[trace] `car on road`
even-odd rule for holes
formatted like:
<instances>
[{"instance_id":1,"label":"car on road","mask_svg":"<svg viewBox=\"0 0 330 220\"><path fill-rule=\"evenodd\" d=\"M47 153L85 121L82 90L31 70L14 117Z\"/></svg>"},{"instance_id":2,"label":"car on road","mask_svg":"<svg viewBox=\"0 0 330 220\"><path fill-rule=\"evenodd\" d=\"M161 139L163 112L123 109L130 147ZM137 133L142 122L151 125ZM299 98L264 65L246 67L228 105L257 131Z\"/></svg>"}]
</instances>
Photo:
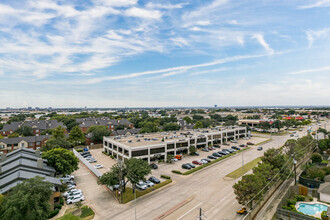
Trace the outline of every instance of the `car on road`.
<instances>
[{"instance_id":1,"label":"car on road","mask_svg":"<svg viewBox=\"0 0 330 220\"><path fill-rule=\"evenodd\" d=\"M136 188L141 189L139 190L144 190L148 188L147 184L142 181L140 181L140 182L136 184Z\"/></svg>"},{"instance_id":2,"label":"car on road","mask_svg":"<svg viewBox=\"0 0 330 220\"><path fill-rule=\"evenodd\" d=\"M212 155L214 154L216 153L214 153L211 155L207 156L207 158L212 159L216 159L216 157ZM219 154L218 153L218 155L219 155Z\"/></svg>"},{"instance_id":3,"label":"car on road","mask_svg":"<svg viewBox=\"0 0 330 220\"><path fill-rule=\"evenodd\" d=\"M182 166L180 166L184 169L186 169L190 170L191 168L192 167L187 164L182 164Z\"/></svg>"},{"instance_id":4,"label":"car on road","mask_svg":"<svg viewBox=\"0 0 330 220\"><path fill-rule=\"evenodd\" d=\"M155 185L154 183L149 180L146 180L145 183L148 187L151 187Z\"/></svg>"},{"instance_id":5,"label":"car on road","mask_svg":"<svg viewBox=\"0 0 330 220\"><path fill-rule=\"evenodd\" d=\"M235 150L240 150L240 148L236 146L232 146L231 148Z\"/></svg>"},{"instance_id":6,"label":"car on road","mask_svg":"<svg viewBox=\"0 0 330 220\"><path fill-rule=\"evenodd\" d=\"M299 135L297 134L295 134L295 137L299 137Z\"/></svg>"},{"instance_id":7,"label":"car on road","mask_svg":"<svg viewBox=\"0 0 330 220\"><path fill-rule=\"evenodd\" d=\"M221 146L219 145L213 145L213 147L217 148L221 148Z\"/></svg>"},{"instance_id":8,"label":"car on road","mask_svg":"<svg viewBox=\"0 0 330 220\"><path fill-rule=\"evenodd\" d=\"M85 200L84 196L82 195L74 195L76 196L68 197L68 198L66 202L68 204L70 204Z\"/></svg>"},{"instance_id":9,"label":"car on road","mask_svg":"<svg viewBox=\"0 0 330 220\"><path fill-rule=\"evenodd\" d=\"M256 149L259 151L263 150L264 149L260 146Z\"/></svg>"},{"instance_id":10,"label":"car on road","mask_svg":"<svg viewBox=\"0 0 330 220\"><path fill-rule=\"evenodd\" d=\"M290 134L290 137L294 137L294 134Z\"/></svg>"},{"instance_id":11,"label":"car on road","mask_svg":"<svg viewBox=\"0 0 330 220\"><path fill-rule=\"evenodd\" d=\"M153 169L158 169L158 166L155 164L150 164L150 167Z\"/></svg>"},{"instance_id":12,"label":"car on road","mask_svg":"<svg viewBox=\"0 0 330 220\"><path fill-rule=\"evenodd\" d=\"M151 178L150 176L148 180L156 184L159 184L160 182L160 180L153 176L151 176Z\"/></svg>"},{"instance_id":13,"label":"car on road","mask_svg":"<svg viewBox=\"0 0 330 220\"><path fill-rule=\"evenodd\" d=\"M247 145L253 145L255 144L251 142L247 142Z\"/></svg>"},{"instance_id":14,"label":"car on road","mask_svg":"<svg viewBox=\"0 0 330 220\"><path fill-rule=\"evenodd\" d=\"M191 162L194 164L201 165L204 164L199 160L195 160Z\"/></svg>"},{"instance_id":15,"label":"car on road","mask_svg":"<svg viewBox=\"0 0 330 220\"><path fill-rule=\"evenodd\" d=\"M213 153L212 156L215 157L221 157L223 156L217 153ZM210 159L212 159L211 157Z\"/></svg>"},{"instance_id":16,"label":"car on road","mask_svg":"<svg viewBox=\"0 0 330 220\"><path fill-rule=\"evenodd\" d=\"M93 166L97 169L103 168L103 165L101 164L97 164Z\"/></svg>"},{"instance_id":17,"label":"car on road","mask_svg":"<svg viewBox=\"0 0 330 220\"><path fill-rule=\"evenodd\" d=\"M71 193L76 192L81 192L79 193L83 192L79 189L73 189L68 191L67 191L63 193L63 196L66 197Z\"/></svg>"},{"instance_id":18,"label":"car on road","mask_svg":"<svg viewBox=\"0 0 330 220\"><path fill-rule=\"evenodd\" d=\"M209 152L209 149L207 148L203 148L202 151Z\"/></svg>"},{"instance_id":19,"label":"car on road","mask_svg":"<svg viewBox=\"0 0 330 220\"><path fill-rule=\"evenodd\" d=\"M239 214L243 215L247 213L247 211L245 207L244 207L241 209L236 211L237 214Z\"/></svg>"}]
</instances>

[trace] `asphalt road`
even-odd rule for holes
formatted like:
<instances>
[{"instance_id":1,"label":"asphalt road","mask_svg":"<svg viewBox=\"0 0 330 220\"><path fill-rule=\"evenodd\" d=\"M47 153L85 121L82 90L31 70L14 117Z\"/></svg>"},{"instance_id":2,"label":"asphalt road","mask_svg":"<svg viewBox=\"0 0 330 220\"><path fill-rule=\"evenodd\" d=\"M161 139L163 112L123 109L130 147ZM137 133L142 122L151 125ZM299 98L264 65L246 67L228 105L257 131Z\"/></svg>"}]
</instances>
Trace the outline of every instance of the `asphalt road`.
<instances>
[{"instance_id":1,"label":"asphalt road","mask_svg":"<svg viewBox=\"0 0 330 220\"><path fill-rule=\"evenodd\" d=\"M147 220L154 219L162 214L175 207L182 202L186 200L191 201L175 211L164 219L180 219L187 220L196 219L199 214L199 208L202 208L205 216L209 219L237 219L235 211L241 207L237 202L234 193L232 185L240 179L232 180L223 180L226 175L242 166L242 152L228 159L201 170L189 176L184 176L172 174L173 183L163 189L137 199L136 206L136 215L137 219L145 219ZM135 202L124 205L120 205L110 198L106 198L106 203L98 202L97 206L93 207L97 214L95 219L134 219L135 213ZM283 136L273 136L271 141L263 144L263 151L257 151L255 147L244 152L244 162L246 163L258 157L262 156L264 151L268 149L273 147L277 148L283 145L289 137L289 135ZM306 127L302 132L297 131L300 137L306 135ZM269 135L264 136L269 138ZM92 201L98 198L95 197ZM314 125L313 127L319 127ZM87 194L85 197L88 198Z\"/></svg>"}]
</instances>

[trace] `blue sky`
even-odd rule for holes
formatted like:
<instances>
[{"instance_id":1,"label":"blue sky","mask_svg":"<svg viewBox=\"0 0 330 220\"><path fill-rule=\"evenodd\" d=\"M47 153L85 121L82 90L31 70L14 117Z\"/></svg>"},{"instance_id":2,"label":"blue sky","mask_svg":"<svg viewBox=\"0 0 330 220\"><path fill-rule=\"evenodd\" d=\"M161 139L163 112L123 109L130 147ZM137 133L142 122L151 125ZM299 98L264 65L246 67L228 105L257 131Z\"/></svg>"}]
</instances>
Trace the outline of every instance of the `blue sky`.
<instances>
[{"instance_id":1,"label":"blue sky","mask_svg":"<svg viewBox=\"0 0 330 220\"><path fill-rule=\"evenodd\" d=\"M46 0L1 0L0 8L0 107L25 107L29 106L48 107L132 107L211 106L215 104L219 106L293 105L330 105L330 0L251 0L247 1L213 0L178 1L174 0Z\"/></svg>"}]
</instances>

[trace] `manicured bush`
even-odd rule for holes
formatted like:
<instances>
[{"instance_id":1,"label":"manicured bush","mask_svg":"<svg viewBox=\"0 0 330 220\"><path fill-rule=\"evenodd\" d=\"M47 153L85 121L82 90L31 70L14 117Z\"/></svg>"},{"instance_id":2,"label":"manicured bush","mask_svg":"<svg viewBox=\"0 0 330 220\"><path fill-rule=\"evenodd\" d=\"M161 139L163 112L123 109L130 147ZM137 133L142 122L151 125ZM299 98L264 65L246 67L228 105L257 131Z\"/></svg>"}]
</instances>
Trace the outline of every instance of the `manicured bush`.
<instances>
[{"instance_id":1,"label":"manicured bush","mask_svg":"<svg viewBox=\"0 0 330 220\"><path fill-rule=\"evenodd\" d=\"M93 215L95 214L93 210L91 208L87 206L83 206L81 209L82 213L80 216L82 218Z\"/></svg>"},{"instance_id":2,"label":"manicured bush","mask_svg":"<svg viewBox=\"0 0 330 220\"><path fill-rule=\"evenodd\" d=\"M305 196L301 195L297 195L294 197L296 201L305 201Z\"/></svg>"},{"instance_id":3,"label":"manicured bush","mask_svg":"<svg viewBox=\"0 0 330 220\"><path fill-rule=\"evenodd\" d=\"M313 201L313 197L309 197L309 201Z\"/></svg>"},{"instance_id":4,"label":"manicured bush","mask_svg":"<svg viewBox=\"0 0 330 220\"><path fill-rule=\"evenodd\" d=\"M318 180L324 180L325 174L326 176L326 171L325 171L321 168L316 167L312 167L308 169L307 169L306 173L308 178Z\"/></svg>"},{"instance_id":5,"label":"manicured bush","mask_svg":"<svg viewBox=\"0 0 330 220\"><path fill-rule=\"evenodd\" d=\"M287 204L288 206L295 205L297 201L296 199L287 199Z\"/></svg>"},{"instance_id":6,"label":"manicured bush","mask_svg":"<svg viewBox=\"0 0 330 220\"><path fill-rule=\"evenodd\" d=\"M171 177L166 175L162 175L159 177L166 179L171 179Z\"/></svg>"},{"instance_id":7,"label":"manicured bush","mask_svg":"<svg viewBox=\"0 0 330 220\"><path fill-rule=\"evenodd\" d=\"M50 212L48 217L49 219L55 216L59 213L60 210L58 209L56 209Z\"/></svg>"},{"instance_id":8,"label":"manicured bush","mask_svg":"<svg viewBox=\"0 0 330 220\"><path fill-rule=\"evenodd\" d=\"M313 153L311 157L312 162L315 163L321 163L322 161L322 155L318 153Z\"/></svg>"},{"instance_id":9,"label":"manicured bush","mask_svg":"<svg viewBox=\"0 0 330 220\"><path fill-rule=\"evenodd\" d=\"M106 152L102 151L102 153L108 156L111 156Z\"/></svg>"},{"instance_id":10,"label":"manicured bush","mask_svg":"<svg viewBox=\"0 0 330 220\"><path fill-rule=\"evenodd\" d=\"M75 150L78 152L83 152L83 149L81 148Z\"/></svg>"},{"instance_id":11,"label":"manicured bush","mask_svg":"<svg viewBox=\"0 0 330 220\"><path fill-rule=\"evenodd\" d=\"M181 171L177 170L172 170L172 172L178 174L182 174Z\"/></svg>"},{"instance_id":12,"label":"manicured bush","mask_svg":"<svg viewBox=\"0 0 330 220\"><path fill-rule=\"evenodd\" d=\"M60 204L61 205L62 205L63 207L64 203L63 197L61 197L59 198Z\"/></svg>"},{"instance_id":13,"label":"manicured bush","mask_svg":"<svg viewBox=\"0 0 330 220\"><path fill-rule=\"evenodd\" d=\"M62 207L62 205L60 204L56 204L58 205L54 205L54 209L56 209L60 210Z\"/></svg>"}]
</instances>

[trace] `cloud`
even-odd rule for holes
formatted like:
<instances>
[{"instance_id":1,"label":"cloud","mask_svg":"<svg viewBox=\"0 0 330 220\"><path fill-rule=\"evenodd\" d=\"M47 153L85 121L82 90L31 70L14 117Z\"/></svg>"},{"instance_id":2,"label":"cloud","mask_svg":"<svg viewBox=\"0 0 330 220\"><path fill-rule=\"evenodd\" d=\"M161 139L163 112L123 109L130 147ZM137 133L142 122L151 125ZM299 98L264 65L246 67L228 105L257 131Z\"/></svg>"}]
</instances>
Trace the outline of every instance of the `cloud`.
<instances>
[{"instance_id":1,"label":"cloud","mask_svg":"<svg viewBox=\"0 0 330 220\"><path fill-rule=\"evenodd\" d=\"M226 23L233 25L238 25L238 24L237 20L230 20Z\"/></svg>"},{"instance_id":2,"label":"cloud","mask_svg":"<svg viewBox=\"0 0 330 220\"><path fill-rule=\"evenodd\" d=\"M255 34L251 37L257 40L260 44L261 46L265 48L265 49L270 55L274 54L274 51L264 39L264 36L261 34Z\"/></svg>"},{"instance_id":3,"label":"cloud","mask_svg":"<svg viewBox=\"0 0 330 220\"><path fill-rule=\"evenodd\" d=\"M127 16L138 17L142 18L151 19L159 20L162 16L161 12L157 10L149 10L141 8L133 7L126 10L125 10L124 14Z\"/></svg>"},{"instance_id":4,"label":"cloud","mask_svg":"<svg viewBox=\"0 0 330 220\"><path fill-rule=\"evenodd\" d=\"M288 73L294 75L301 74L310 73L319 72L326 71L330 70L330 66L325 67L317 68L313 69L309 69L297 71L292 72Z\"/></svg>"},{"instance_id":5,"label":"cloud","mask_svg":"<svg viewBox=\"0 0 330 220\"><path fill-rule=\"evenodd\" d=\"M205 26L209 25L212 23L208 20L199 20L201 21L197 21L196 24L196 25Z\"/></svg>"},{"instance_id":6,"label":"cloud","mask_svg":"<svg viewBox=\"0 0 330 220\"><path fill-rule=\"evenodd\" d=\"M96 3L107 6L116 7L125 7L135 5L138 3L138 0L96 0Z\"/></svg>"},{"instance_id":7,"label":"cloud","mask_svg":"<svg viewBox=\"0 0 330 220\"><path fill-rule=\"evenodd\" d=\"M211 73L224 71L229 70L231 69L229 68L216 68L218 69L214 69L201 71L194 72L189 74L191 76L195 76L205 74Z\"/></svg>"},{"instance_id":8,"label":"cloud","mask_svg":"<svg viewBox=\"0 0 330 220\"><path fill-rule=\"evenodd\" d=\"M330 28L323 28L325 29L314 31L316 30L308 30L305 32L306 34L307 39L309 44L308 44L310 48L311 48L313 44L316 39L325 38L327 37L330 32Z\"/></svg>"},{"instance_id":9,"label":"cloud","mask_svg":"<svg viewBox=\"0 0 330 220\"><path fill-rule=\"evenodd\" d=\"M188 3L172 4L160 4L149 2L146 6L147 8L151 8L166 9L179 9L183 7L183 6L188 4Z\"/></svg>"},{"instance_id":10,"label":"cloud","mask_svg":"<svg viewBox=\"0 0 330 220\"><path fill-rule=\"evenodd\" d=\"M322 7L330 7L330 0L319 0L313 3L313 4L298 6L298 9L308 9Z\"/></svg>"}]
</instances>

